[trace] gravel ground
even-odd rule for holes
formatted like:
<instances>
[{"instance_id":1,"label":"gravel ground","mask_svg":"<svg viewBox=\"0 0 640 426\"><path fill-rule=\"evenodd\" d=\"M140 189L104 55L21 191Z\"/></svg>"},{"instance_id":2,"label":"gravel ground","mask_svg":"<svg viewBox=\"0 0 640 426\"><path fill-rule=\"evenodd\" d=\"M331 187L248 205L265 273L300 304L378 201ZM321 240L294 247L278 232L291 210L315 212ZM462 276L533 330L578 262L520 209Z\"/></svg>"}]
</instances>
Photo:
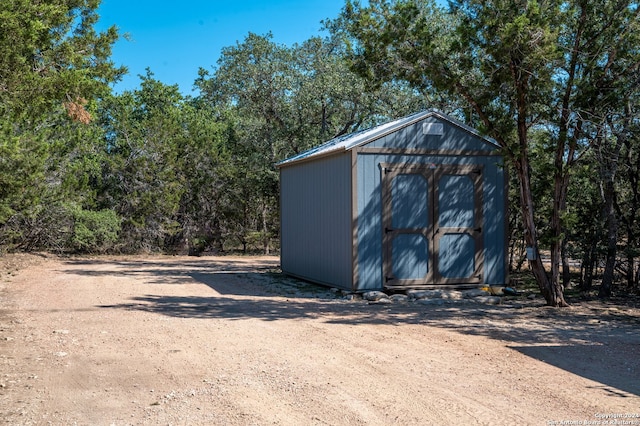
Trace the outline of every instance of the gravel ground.
<instances>
[{"instance_id":1,"label":"gravel ground","mask_svg":"<svg viewBox=\"0 0 640 426\"><path fill-rule=\"evenodd\" d=\"M276 257L129 257L61 258L50 255L13 255L0 258L0 423L15 425L210 425L477 425L640 424L640 312L637 307L601 302L582 302L565 309L546 308L540 300L512 299L497 305L458 298L419 303L401 298L375 303L281 276Z\"/></svg>"}]
</instances>

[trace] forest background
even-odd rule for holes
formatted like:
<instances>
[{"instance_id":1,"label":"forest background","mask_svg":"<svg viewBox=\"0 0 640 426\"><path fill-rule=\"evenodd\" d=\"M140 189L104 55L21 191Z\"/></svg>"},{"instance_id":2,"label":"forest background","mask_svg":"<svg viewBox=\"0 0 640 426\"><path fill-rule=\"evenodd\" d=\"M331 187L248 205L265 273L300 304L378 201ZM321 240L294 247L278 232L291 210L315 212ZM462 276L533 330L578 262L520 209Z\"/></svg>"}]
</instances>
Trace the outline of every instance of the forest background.
<instances>
[{"instance_id":1,"label":"forest background","mask_svg":"<svg viewBox=\"0 0 640 426\"><path fill-rule=\"evenodd\" d=\"M453 1L444 9L431 2L414 0L347 2L340 16L323 22L328 36L311 38L290 46L276 44L270 34L247 34L243 41L223 49L215 68L205 63L193 80L199 94L185 97L176 85L163 84L148 69L136 89L117 94L111 88L127 71L110 60L111 48L121 35L116 27L96 32L99 0L0 0L0 252L45 250L63 253L140 253L271 252L279 250L278 162L325 141L424 109L437 109L491 136L502 147L510 173L510 263L516 270L528 265L549 305L564 306L563 290L572 281L588 293L597 282L600 296L638 291L640 276L640 154L638 99L640 55L638 3L630 1ZM526 247L549 254L550 268L539 259L527 262Z\"/></svg>"}]
</instances>

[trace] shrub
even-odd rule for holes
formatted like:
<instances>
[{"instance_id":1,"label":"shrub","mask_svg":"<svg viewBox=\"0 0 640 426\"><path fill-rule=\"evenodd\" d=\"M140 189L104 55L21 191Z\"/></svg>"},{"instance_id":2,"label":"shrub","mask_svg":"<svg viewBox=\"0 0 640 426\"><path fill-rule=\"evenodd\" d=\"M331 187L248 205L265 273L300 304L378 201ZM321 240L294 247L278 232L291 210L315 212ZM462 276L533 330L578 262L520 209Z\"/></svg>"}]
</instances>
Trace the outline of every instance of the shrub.
<instances>
[{"instance_id":1,"label":"shrub","mask_svg":"<svg viewBox=\"0 0 640 426\"><path fill-rule=\"evenodd\" d=\"M111 249L118 238L121 227L121 220L114 210L108 209L98 211L86 210L78 207L73 210L74 225L70 243L72 249L79 252L102 253Z\"/></svg>"}]
</instances>

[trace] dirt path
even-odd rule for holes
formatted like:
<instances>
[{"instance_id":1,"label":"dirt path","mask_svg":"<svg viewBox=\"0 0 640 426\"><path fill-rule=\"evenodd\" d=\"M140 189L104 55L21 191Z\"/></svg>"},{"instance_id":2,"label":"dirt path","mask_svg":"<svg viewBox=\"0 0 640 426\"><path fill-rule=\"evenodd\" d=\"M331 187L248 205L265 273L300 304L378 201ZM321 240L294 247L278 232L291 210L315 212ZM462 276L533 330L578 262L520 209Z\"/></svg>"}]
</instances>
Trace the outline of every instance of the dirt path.
<instances>
[{"instance_id":1,"label":"dirt path","mask_svg":"<svg viewBox=\"0 0 640 426\"><path fill-rule=\"evenodd\" d=\"M0 277L0 419L4 424L157 425L463 425L527 425L570 424L640 424L640 313L635 309L593 303L560 311L541 307L538 302L525 306L506 304L495 306L464 302L424 305L414 303L370 304L362 300L346 301L327 290L269 273L278 267L277 257L179 257L68 259L27 257L21 271L6 265Z\"/></svg>"}]
</instances>

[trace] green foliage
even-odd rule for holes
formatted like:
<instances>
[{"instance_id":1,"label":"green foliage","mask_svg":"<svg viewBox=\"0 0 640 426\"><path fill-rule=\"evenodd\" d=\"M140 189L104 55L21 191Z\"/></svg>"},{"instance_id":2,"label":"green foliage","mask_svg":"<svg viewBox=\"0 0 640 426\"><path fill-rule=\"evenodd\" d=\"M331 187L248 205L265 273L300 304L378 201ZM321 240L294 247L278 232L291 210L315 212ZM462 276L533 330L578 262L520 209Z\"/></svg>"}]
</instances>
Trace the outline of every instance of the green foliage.
<instances>
[{"instance_id":1,"label":"green foliage","mask_svg":"<svg viewBox=\"0 0 640 426\"><path fill-rule=\"evenodd\" d=\"M41 136L33 132L21 132L17 134L13 131L14 127L10 121L0 118L0 225L10 219L12 215L38 202L39 192L44 175L47 147Z\"/></svg>"},{"instance_id":2,"label":"green foliage","mask_svg":"<svg viewBox=\"0 0 640 426\"><path fill-rule=\"evenodd\" d=\"M3 0L0 9L0 89L0 110L3 116L23 119L32 123L42 114L60 106L66 101L75 102L80 98L87 99L98 93L105 94L108 90L107 83L117 80L126 69L115 67L110 60L111 46L119 38L115 26L102 33L96 33L94 26L98 19L97 10L100 0L52 0L35 2L28 0Z\"/></svg>"},{"instance_id":3,"label":"green foliage","mask_svg":"<svg viewBox=\"0 0 640 426\"><path fill-rule=\"evenodd\" d=\"M227 191L222 191L220 200L221 212L227 226L220 228L221 234L233 237L245 248L256 233L262 237L264 250L269 251L272 238L278 234L278 173L274 166L277 162L333 138L424 107L423 98L405 84L388 84L378 87L369 86L368 82L351 71L345 53L344 40L337 35L328 39L312 38L299 45L290 47L279 45L271 41L271 35L261 36L250 33L241 44L224 49L213 74L201 69L197 84L202 94L199 100L213 109L225 109L229 132L225 147L229 162Z\"/></svg>"},{"instance_id":4,"label":"green foliage","mask_svg":"<svg viewBox=\"0 0 640 426\"><path fill-rule=\"evenodd\" d=\"M98 189L97 198L98 206L114 209L123 220L120 244L123 250L130 251L144 250L153 251L163 247L165 239L175 234L178 227L175 218L184 189L179 179L178 148L185 138L181 120L182 97L175 86L167 86L153 79L149 71L142 79L141 89L131 92L126 92L122 95L109 97L102 102L99 111L99 123L105 130L104 149L106 153L101 184Z\"/></svg>"},{"instance_id":5,"label":"green foliage","mask_svg":"<svg viewBox=\"0 0 640 426\"><path fill-rule=\"evenodd\" d=\"M100 34L92 29L98 18L96 12L99 0L53 0L35 2L22 0L3 0L0 9L0 240L11 247L27 250L40 248L63 249L68 227L68 217L62 199L85 198L91 204L90 180L84 172L90 164L79 158L80 151L90 151L98 130L90 125L93 99L108 92L108 84L118 79L125 69L113 66L109 58L111 46L118 38L115 26ZM82 123L86 128L78 128L77 123Z\"/></svg>"},{"instance_id":6,"label":"green foliage","mask_svg":"<svg viewBox=\"0 0 640 426\"><path fill-rule=\"evenodd\" d=\"M503 148L512 167L511 210L514 214L531 196L532 218L511 214L513 252L531 243L518 234L526 227L542 247L561 248L593 268L606 250L605 237L614 233L625 262L630 285L638 285L637 260L640 244L640 166L638 120L639 9L635 3L598 0L570 2L456 0L446 10L429 0L371 0L366 6L348 0L341 16L324 23L328 38L314 37L289 47L272 42L272 35L248 34L244 40L224 49L213 71L200 70L196 84L201 94L195 98L183 96L176 87L157 81L149 69L141 78L139 88L115 96L108 87L125 72L109 59L111 47L118 37L115 26L100 34L94 30L98 0L0 0L0 249L111 252L161 251L199 253L226 249L276 249L279 226L277 162L330 139L429 107L454 115L493 137Z\"/></svg>"},{"instance_id":7,"label":"green foliage","mask_svg":"<svg viewBox=\"0 0 640 426\"><path fill-rule=\"evenodd\" d=\"M108 209L97 211L85 210L75 205L71 210L73 221L73 229L70 244L70 248L78 252L87 253L102 253L109 250L118 239L121 228L121 220L115 211Z\"/></svg>"},{"instance_id":8,"label":"green foliage","mask_svg":"<svg viewBox=\"0 0 640 426\"><path fill-rule=\"evenodd\" d=\"M47 250L61 252L65 249L69 236L71 224L68 212L64 205L54 200L46 200L46 202L36 204L15 213L4 225L0 234L0 243L11 250L31 251L36 250Z\"/></svg>"}]
</instances>

